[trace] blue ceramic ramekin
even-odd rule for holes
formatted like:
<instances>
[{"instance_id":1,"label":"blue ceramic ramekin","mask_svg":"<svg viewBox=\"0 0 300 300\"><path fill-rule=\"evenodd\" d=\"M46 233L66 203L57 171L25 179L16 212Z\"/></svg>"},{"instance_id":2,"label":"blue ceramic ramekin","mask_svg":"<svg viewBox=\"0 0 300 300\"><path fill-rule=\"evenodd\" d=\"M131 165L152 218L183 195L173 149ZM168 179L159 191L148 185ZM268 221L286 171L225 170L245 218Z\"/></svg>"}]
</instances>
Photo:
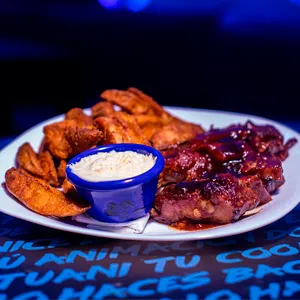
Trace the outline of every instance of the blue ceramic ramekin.
<instances>
[{"instance_id":1,"label":"blue ceramic ramekin","mask_svg":"<svg viewBox=\"0 0 300 300\"><path fill-rule=\"evenodd\" d=\"M76 190L82 198L87 200L91 204L91 208L86 212L93 218L102 222L118 223L122 222L126 222L137 219L146 215L152 207L156 192L159 175L164 167L164 158L159 151L151 147L139 144L111 144L90 149L81 153L70 160L67 165L66 172L67 179L74 185ZM109 152L113 150L117 152L132 151L139 153L148 155L152 154L156 159L155 165L151 169L144 173L137 176L121 180L94 182L89 182L79 177L72 172L70 165L80 161L84 157L102 152Z\"/></svg>"}]
</instances>

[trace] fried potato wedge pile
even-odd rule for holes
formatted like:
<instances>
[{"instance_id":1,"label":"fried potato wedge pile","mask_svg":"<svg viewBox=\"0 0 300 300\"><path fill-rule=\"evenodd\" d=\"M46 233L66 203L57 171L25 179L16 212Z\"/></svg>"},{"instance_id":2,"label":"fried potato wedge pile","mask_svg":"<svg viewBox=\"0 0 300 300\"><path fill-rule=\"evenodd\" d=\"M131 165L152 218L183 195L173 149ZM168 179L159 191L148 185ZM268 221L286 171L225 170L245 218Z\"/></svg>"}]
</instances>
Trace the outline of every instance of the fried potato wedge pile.
<instances>
[{"instance_id":1,"label":"fried potato wedge pile","mask_svg":"<svg viewBox=\"0 0 300 300\"><path fill-rule=\"evenodd\" d=\"M134 118L144 137L154 147L160 150L162 150L177 144L183 143L195 137L196 135L204 132L201 126L178 119L167 112L156 102L152 98L136 88L129 88L125 91L121 90L107 90L102 93L100 97L107 102L99 102L92 109L96 124L102 129L103 121L107 124L106 128L111 127L104 135L104 141L111 141L111 133L116 134L124 135L124 128L118 127L117 128L115 120L120 120L126 113ZM116 115L115 111L111 111L112 106L108 105L107 103L118 106L123 111L123 115ZM112 120L110 123L108 119L97 119L98 116L103 116ZM125 131L129 132L126 128Z\"/></svg>"},{"instance_id":2,"label":"fried potato wedge pile","mask_svg":"<svg viewBox=\"0 0 300 300\"><path fill-rule=\"evenodd\" d=\"M91 107L91 115L87 115L81 108L75 107L67 112L64 120L47 125L43 128L44 136L36 153L28 142L20 146L16 155L17 168L11 168L6 173L6 184L8 191L27 207L39 214L60 217L73 216L85 212L89 207L80 200L73 185L67 180L65 171L67 163L74 156L86 150L99 145L122 143L134 143L152 146L159 150L163 150L169 147L186 142L204 131L201 126L184 121L173 116L165 110L153 99L136 88L129 88L125 90L106 90L100 95L101 101Z\"/></svg>"}]
</instances>

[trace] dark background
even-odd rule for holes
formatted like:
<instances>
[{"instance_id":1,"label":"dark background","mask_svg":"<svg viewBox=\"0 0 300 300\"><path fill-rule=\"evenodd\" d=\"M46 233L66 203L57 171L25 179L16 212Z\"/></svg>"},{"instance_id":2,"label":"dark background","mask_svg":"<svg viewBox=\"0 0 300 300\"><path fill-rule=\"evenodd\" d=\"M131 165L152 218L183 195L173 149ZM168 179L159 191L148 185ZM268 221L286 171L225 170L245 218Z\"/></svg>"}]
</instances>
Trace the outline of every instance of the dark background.
<instances>
[{"instance_id":1,"label":"dark background","mask_svg":"<svg viewBox=\"0 0 300 300\"><path fill-rule=\"evenodd\" d=\"M61 0L1 0L0 5L0 41L1 99L2 105L0 136L16 135L45 119L67 111L71 106L87 107L97 102L101 91L110 88L124 89L130 86L136 86L155 98L160 104L226 110L249 113L289 122L300 120L297 104L300 98L300 0L173 0Z\"/></svg>"}]
</instances>

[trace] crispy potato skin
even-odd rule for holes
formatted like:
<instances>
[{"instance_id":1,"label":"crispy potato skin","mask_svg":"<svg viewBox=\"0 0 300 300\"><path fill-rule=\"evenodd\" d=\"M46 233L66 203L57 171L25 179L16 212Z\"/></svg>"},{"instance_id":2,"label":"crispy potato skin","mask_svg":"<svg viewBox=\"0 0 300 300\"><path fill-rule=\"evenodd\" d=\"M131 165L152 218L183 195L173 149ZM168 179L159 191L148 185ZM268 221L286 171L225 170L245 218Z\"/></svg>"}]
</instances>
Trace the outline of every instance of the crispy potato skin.
<instances>
[{"instance_id":1,"label":"crispy potato skin","mask_svg":"<svg viewBox=\"0 0 300 300\"><path fill-rule=\"evenodd\" d=\"M141 144L150 145L149 141L147 140L142 131L135 120L134 117L124 112L114 112L113 118L103 117L99 117L95 120L95 124L104 134L104 144L128 143L134 143Z\"/></svg>"},{"instance_id":2,"label":"crispy potato skin","mask_svg":"<svg viewBox=\"0 0 300 300\"><path fill-rule=\"evenodd\" d=\"M65 178L62 185L63 192L67 195L71 195L74 194L72 195L76 194L76 191L74 186Z\"/></svg>"},{"instance_id":3,"label":"crispy potato skin","mask_svg":"<svg viewBox=\"0 0 300 300\"><path fill-rule=\"evenodd\" d=\"M123 129L121 125L117 120L112 119L108 117L99 117L95 119L95 125L102 131L104 136L103 141L104 144L115 144L128 142L126 136L123 135Z\"/></svg>"},{"instance_id":4,"label":"crispy potato skin","mask_svg":"<svg viewBox=\"0 0 300 300\"><path fill-rule=\"evenodd\" d=\"M65 217L79 215L89 209L89 206L83 203L75 202L72 198L68 197L62 192L51 186L43 181L32 176L22 169L17 169L13 167L6 172L5 177L7 190L13 195L23 204L33 211L46 216Z\"/></svg>"},{"instance_id":5,"label":"crispy potato skin","mask_svg":"<svg viewBox=\"0 0 300 300\"><path fill-rule=\"evenodd\" d=\"M61 160L59 165L57 169L57 172L58 178L62 180L65 179L66 175L66 170L67 162L65 160Z\"/></svg>"},{"instance_id":6,"label":"crispy potato skin","mask_svg":"<svg viewBox=\"0 0 300 300\"><path fill-rule=\"evenodd\" d=\"M164 125L169 124L163 120L159 117L158 116L144 115L133 115L138 125L141 129L146 138L146 139L150 141L153 135L161 129Z\"/></svg>"},{"instance_id":7,"label":"crispy potato skin","mask_svg":"<svg viewBox=\"0 0 300 300\"><path fill-rule=\"evenodd\" d=\"M49 151L45 151L45 152L40 153L38 157L41 163L42 168L44 172L44 176L42 176L43 179L51 185L56 187L59 186L58 176L57 173L54 163L53 159Z\"/></svg>"},{"instance_id":8,"label":"crispy potato skin","mask_svg":"<svg viewBox=\"0 0 300 300\"><path fill-rule=\"evenodd\" d=\"M172 120L173 116L164 110L162 106L161 106L151 97L144 93L138 89L133 87L131 87L127 89L127 91L133 94L138 98L140 102L144 103L144 105L148 106L148 115L152 115L159 116L163 122L168 122Z\"/></svg>"},{"instance_id":9,"label":"crispy potato skin","mask_svg":"<svg viewBox=\"0 0 300 300\"><path fill-rule=\"evenodd\" d=\"M93 124L93 119L91 116L87 116L83 111L83 109L74 107L65 114L65 119L68 120L74 120L76 121L78 126L92 126Z\"/></svg>"},{"instance_id":10,"label":"crispy potato skin","mask_svg":"<svg viewBox=\"0 0 300 300\"><path fill-rule=\"evenodd\" d=\"M123 109L127 112L131 114L138 115L143 114L147 115L158 116L164 120L171 120L172 116L168 113L156 102L149 96L145 94L139 90L135 88L130 88L126 91L116 90L115 89L111 90L107 90L102 93L101 97L111 103L117 105Z\"/></svg>"},{"instance_id":11,"label":"crispy potato skin","mask_svg":"<svg viewBox=\"0 0 300 300\"><path fill-rule=\"evenodd\" d=\"M41 165L41 163L33 149L30 144L26 142L26 143L19 147L17 154L17 162L19 166L20 167L33 174L38 176L42 176L45 175L44 171Z\"/></svg>"},{"instance_id":12,"label":"crispy potato skin","mask_svg":"<svg viewBox=\"0 0 300 300\"><path fill-rule=\"evenodd\" d=\"M95 145L102 139L102 132L101 132L93 126L79 126L76 120L63 120L65 121L58 122L45 126L44 129L45 136L50 152L56 157L60 159L66 159L86 150Z\"/></svg>"},{"instance_id":13,"label":"crispy potato skin","mask_svg":"<svg viewBox=\"0 0 300 300\"><path fill-rule=\"evenodd\" d=\"M91 108L92 112L92 116L94 119L101 116L110 117L112 117L115 111L113 106L112 103L103 101L100 101Z\"/></svg>"},{"instance_id":14,"label":"crispy potato skin","mask_svg":"<svg viewBox=\"0 0 300 300\"><path fill-rule=\"evenodd\" d=\"M48 145L47 145L45 136L44 136L40 144L38 152L39 154L48 150Z\"/></svg>"},{"instance_id":15,"label":"crispy potato skin","mask_svg":"<svg viewBox=\"0 0 300 300\"><path fill-rule=\"evenodd\" d=\"M183 143L194 138L199 134L203 133L204 131L201 126L194 124L189 123L179 120L175 120L170 123L164 126L152 136L151 141L152 145L157 149L162 150L174 145Z\"/></svg>"},{"instance_id":16,"label":"crispy potato skin","mask_svg":"<svg viewBox=\"0 0 300 300\"><path fill-rule=\"evenodd\" d=\"M148 111L148 107L142 103L140 103L135 95L127 91L112 89L113 90L108 90L104 91L101 95L101 97L111 103L119 106L127 112L131 114L146 114Z\"/></svg>"}]
</instances>

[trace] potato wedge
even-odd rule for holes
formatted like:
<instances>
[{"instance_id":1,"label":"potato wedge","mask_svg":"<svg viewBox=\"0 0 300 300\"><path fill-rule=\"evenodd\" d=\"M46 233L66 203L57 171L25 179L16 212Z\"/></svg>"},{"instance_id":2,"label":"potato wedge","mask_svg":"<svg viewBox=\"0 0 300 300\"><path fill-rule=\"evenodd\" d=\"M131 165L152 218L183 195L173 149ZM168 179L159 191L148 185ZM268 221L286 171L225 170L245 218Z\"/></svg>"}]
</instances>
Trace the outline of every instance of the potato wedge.
<instances>
[{"instance_id":1,"label":"potato wedge","mask_svg":"<svg viewBox=\"0 0 300 300\"><path fill-rule=\"evenodd\" d=\"M26 143L19 147L17 154L17 161L18 165L27 171L33 174L38 176L42 176L45 175L43 168L42 168L40 160L39 160L37 155L34 151L30 144L26 142Z\"/></svg>"},{"instance_id":2,"label":"potato wedge","mask_svg":"<svg viewBox=\"0 0 300 300\"><path fill-rule=\"evenodd\" d=\"M22 169L16 169L14 167L6 171L5 177L7 190L27 207L33 211L46 216L65 217L79 215L91 207L85 203L77 202L73 199L67 196L62 192L51 186L42 180L35 178Z\"/></svg>"}]
</instances>

